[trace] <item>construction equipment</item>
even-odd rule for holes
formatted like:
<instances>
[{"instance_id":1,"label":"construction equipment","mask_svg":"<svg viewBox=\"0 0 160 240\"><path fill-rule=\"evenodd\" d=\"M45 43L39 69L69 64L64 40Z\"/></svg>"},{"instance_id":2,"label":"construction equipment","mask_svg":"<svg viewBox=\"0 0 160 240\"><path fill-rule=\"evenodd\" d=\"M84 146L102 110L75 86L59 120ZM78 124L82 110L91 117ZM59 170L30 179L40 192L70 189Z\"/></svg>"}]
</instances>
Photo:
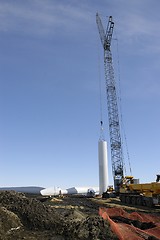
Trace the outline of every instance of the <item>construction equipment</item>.
<instances>
[{"instance_id":1,"label":"construction equipment","mask_svg":"<svg viewBox=\"0 0 160 240\"><path fill-rule=\"evenodd\" d=\"M112 20L112 16L109 17L109 19L107 27L106 32L105 32L100 18L97 12L96 16L96 20L100 36L100 37L104 51L104 63L105 73L106 85L107 103L108 107L109 127L110 136L111 156L112 167L114 182L114 188L116 193L119 193L120 186L122 182L124 176L122 146L119 117L118 104L117 98L116 87L114 76L114 71L112 63L111 43L114 25L114 23Z\"/></svg>"},{"instance_id":2,"label":"construction equipment","mask_svg":"<svg viewBox=\"0 0 160 240\"><path fill-rule=\"evenodd\" d=\"M127 176L123 179L123 183L120 188L120 194L119 194L121 202L134 205L145 205L149 207L151 207L154 205L160 204L160 175L157 175L157 177L156 182L146 183L138 184L140 183L134 183L134 181L133 177L129 176L127 178Z\"/></svg>"},{"instance_id":3,"label":"construction equipment","mask_svg":"<svg viewBox=\"0 0 160 240\"><path fill-rule=\"evenodd\" d=\"M97 12L96 16L96 20L102 44L104 51L104 62L106 85L107 103L108 107L109 127L110 135L111 157L112 167L114 182L114 189L110 188L105 192L103 193L102 197L106 198L111 196L115 191L115 195L120 195L120 200L124 203L130 204L131 203L135 205L143 205L152 206L156 204L160 204L160 175L157 175L156 182L140 184L136 182L136 179L133 179L133 176L128 176L124 177L124 166L122 146L122 142L121 138L119 116L118 105L116 89L116 86L114 78L114 71L112 62L111 43L113 33L114 23L112 20L112 16L109 17L107 28L105 33L100 17Z\"/></svg>"}]
</instances>

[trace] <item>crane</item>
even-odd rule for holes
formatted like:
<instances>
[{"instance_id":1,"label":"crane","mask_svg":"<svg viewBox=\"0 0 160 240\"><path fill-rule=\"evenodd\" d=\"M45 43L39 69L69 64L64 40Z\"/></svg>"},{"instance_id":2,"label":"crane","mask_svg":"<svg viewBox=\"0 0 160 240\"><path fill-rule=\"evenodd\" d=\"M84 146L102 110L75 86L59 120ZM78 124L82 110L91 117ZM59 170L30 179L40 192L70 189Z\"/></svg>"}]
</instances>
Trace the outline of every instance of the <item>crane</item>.
<instances>
[{"instance_id":1,"label":"crane","mask_svg":"<svg viewBox=\"0 0 160 240\"><path fill-rule=\"evenodd\" d=\"M106 88L107 102L108 110L109 126L110 138L111 158L112 168L114 183L114 188L116 193L119 193L120 186L123 180L124 176L124 166L123 159L122 142L120 130L120 123L119 118L118 103L116 90L116 86L114 76L114 71L112 62L111 43L113 33L114 23L111 15L109 18L108 24L105 32L99 15L97 12L96 17L96 22L97 24L100 37L104 51L104 64L105 76Z\"/></svg>"}]
</instances>

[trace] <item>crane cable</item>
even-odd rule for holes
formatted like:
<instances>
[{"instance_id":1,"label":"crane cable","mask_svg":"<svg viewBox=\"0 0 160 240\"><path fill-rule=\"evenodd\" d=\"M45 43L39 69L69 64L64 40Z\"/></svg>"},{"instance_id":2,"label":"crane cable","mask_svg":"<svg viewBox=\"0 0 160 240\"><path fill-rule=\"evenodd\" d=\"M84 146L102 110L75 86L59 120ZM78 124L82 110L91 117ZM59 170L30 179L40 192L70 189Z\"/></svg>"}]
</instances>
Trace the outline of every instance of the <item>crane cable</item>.
<instances>
[{"instance_id":1,"label":"crane cable","mask_svg":"<svg viewBox=\"0 0 160 240\"><path fill-rule=\"evenodd\" d=\"M123 121L122 108L121 93L121 84L120 69L119 54L119 49L118 40L116 32L115 31L116 39L115 38L117 45L117 60L118 70L117 68L118 72L118 85L119 85L118 87L119 91L118 98L119 102L120 116L121 125L123 130L124 139L126 150L127 157L129 166L129 170L132 177L132 170L131 165L129 152L128 148L127 139L124 126ZM125 175L126 175L126 171L125 164L124 162Z\"/></svg>"},{"instance_id":2,"label":"crane cable","mask_svg":"<svg viewBox=\"0 0 160 240\"><path fill-rule=\"evenodd\" d=\"M98 71L99 87L99 98L100 114L100 140L104 140L104 136L103 125L103 112L102 107L103 109L102 102L102 84L101 71L100 56L100 50L98 42L99 42L98 40L98 36L97 38L97 42L98 48L97 46L98 52Z\"/></svg>"}]
</instances>

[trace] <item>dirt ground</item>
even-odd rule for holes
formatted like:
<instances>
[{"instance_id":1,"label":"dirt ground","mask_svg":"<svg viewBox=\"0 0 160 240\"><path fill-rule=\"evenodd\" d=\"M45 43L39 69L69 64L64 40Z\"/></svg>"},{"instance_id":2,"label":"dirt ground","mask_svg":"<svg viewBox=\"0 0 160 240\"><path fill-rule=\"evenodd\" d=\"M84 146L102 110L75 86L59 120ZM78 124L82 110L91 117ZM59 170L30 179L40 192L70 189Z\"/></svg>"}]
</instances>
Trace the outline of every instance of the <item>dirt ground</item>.
<instances>
[{"instance_id":1,"label":"dirt ground","mask_svg":"<svg viewBox=\"0 0 160 240\"><path fill-rule=\"evenodd\" d=\"M98 205L89 199L85 198L80 198L76 197L74 198L66 197L62 199L54 199L43 202L41 198L33 197L28 197L21 193L17 193L13 191L0 191L0 240L25 239L53 240L74 239L117 239L112 233L109 226L108 222L103 220L98 214Z\"/></svg>"},{"instance_id":2,"label":"dirt ground","mask_svg":"<svg viewBox=\"0 0 160 240\"><path fill-rule=\"evenodd\" d=\"M147 213L153 213L160 216L160 208L149 209L142 207L144 208L138 208L123 206L118 199L111 199L103 200L99 198L88 198L77 196L72 197L66 196L63 198L55 198L49 199L38 196L30 196L12 191L0 191L0 240L10 240L14 239L19 240L23 239L38 240L47 240L82 239L111 239L118 239L112 232L108 221L99 216L99 207L108 207L106 208L122 207L129 212L135 211L139 211Z\"/></svg>"}]
</instances>

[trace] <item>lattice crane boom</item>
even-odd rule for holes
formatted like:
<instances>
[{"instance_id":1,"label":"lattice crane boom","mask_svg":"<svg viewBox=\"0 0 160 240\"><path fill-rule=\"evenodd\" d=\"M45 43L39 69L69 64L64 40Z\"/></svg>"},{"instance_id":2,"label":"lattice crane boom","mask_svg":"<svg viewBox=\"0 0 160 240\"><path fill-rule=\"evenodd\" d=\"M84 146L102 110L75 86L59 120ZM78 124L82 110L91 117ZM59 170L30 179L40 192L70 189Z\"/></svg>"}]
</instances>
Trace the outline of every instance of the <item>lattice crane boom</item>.
<instances>
[{"instance_id":1,"label":"lattice crane boom","mask_svg":"<svg viewBox=\"0 0 160 240\"><path fill-rule=\"evenodd\" d=\"M110 137L111 157L112 167L114 182L114 187L116 192L119 192L119 187L122 181L124 176L123 172L124 170L123 163L123 159L122 144L120 130L119 116L118 105L116 89L116 86L114 76L114 71L112 61L112 56L111 49L110 49L113 32L114 24L110 15L108 23L106 33L105 32L100 18L97 12L96 16L96 20L101 41L103 46L104 52L104 63L105 75L106 85L107 103L108 109L109 127Z\"/></svg>"}]
</instances>

